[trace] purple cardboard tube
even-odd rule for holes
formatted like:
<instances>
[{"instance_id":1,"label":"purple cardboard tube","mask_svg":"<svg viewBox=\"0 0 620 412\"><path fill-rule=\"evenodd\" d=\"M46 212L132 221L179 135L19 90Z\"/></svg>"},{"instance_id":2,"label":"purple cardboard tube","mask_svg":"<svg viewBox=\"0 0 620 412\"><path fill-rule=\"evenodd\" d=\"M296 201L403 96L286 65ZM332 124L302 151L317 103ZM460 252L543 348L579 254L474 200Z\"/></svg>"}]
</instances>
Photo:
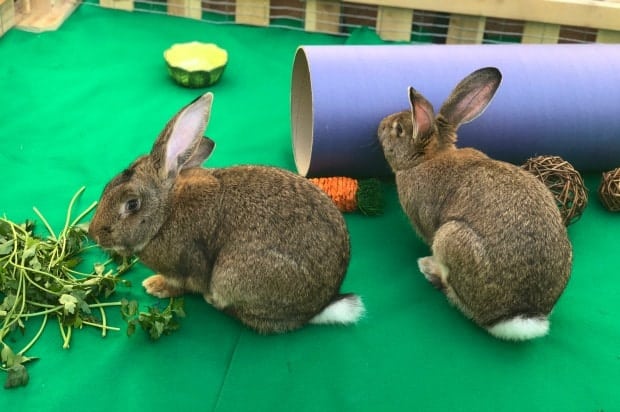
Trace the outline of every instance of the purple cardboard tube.
<instances>
[{"instance_id":1,"label":"purple cardboard tube","mask_svg":"<svg viewBox=\"0 0 620 412\"><path fill-rule=\"evenodd\" d=\"M620 167L620 45L595 44L533 45L512 44L508 45L397 45L375 46L305 46L298 49L294 60L291 91L291 112L293 151L298 172L304 176L338 176L365 177L390 175L390 171L378 143L377 128L383 116L409 108L407 89L410 85L425 95L437 110L456 84L469 73L481 67L494 66L500 69L503 75L502 83L489 107L480 117L460 128L458 147L475 147L494 158L519 164L536 155L557 155L568 161L580 171L601 171Z\"/></svg>"}]
</instances>

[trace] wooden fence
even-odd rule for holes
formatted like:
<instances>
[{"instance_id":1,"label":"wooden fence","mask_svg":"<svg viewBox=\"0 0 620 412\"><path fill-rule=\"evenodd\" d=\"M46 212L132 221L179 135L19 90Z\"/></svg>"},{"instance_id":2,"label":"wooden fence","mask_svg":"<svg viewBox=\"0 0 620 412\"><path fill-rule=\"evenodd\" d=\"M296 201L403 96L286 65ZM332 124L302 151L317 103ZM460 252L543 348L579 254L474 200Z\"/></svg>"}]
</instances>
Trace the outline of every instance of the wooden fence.
<instances>
[{"instance_id":1,"label":"wooden fence","mask_svg":"<svg viewBox=\"0 0 620 412\"><path fill-rule=\"evenodd\" d=\"M84 0L85 3L130 11L137 10L163 13L208 21L212 18L232 23L265 26L278 24L302 30L347 35L353 27L364 26L373 28L382 39L406 42L419 41L450 44L504 42L541 43L591 42L620 43L620 0L462 0L458 1L418 0L356 0L349 2L328 0ZM38 31L57 29L79 4L81 0L0 0L0 36L14 26L25 30Z\"/></svg>"}]
</instances>

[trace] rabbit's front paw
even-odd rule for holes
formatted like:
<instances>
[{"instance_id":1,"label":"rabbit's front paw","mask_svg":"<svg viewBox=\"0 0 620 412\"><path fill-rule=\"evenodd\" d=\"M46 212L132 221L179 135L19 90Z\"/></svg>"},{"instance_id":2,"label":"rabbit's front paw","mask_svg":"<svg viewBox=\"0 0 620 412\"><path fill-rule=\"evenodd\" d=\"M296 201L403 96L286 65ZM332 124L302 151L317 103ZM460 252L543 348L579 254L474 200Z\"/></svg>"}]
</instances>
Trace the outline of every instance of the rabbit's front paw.
<instances>
[{"instance_id":1,"label":"rabbit's front paw","mask_svg":"<svg viewBox=\"0 0 620 412\"><path fill-rule=\"evenodd\" d=\"M424 274L425 278L439 290L444 290L446 286L444 279L447 274L447 269L432 256L422 258L418 259L419 270Z\"/></svg>"},{"instance_id":2,"label":"rabbit's front paw","mask_svg":"<svg viewBox=\"0 0 620 412\"><path fill-rule=\"evenodd\" d=\"M165 298L178 296L183 293L183 289L173 284L172 284L171 280L167 278L160 274L156 274L149 277L144 280L142 284L148 294L155 296L159 298Z\"/></svg>"}]
</instances>

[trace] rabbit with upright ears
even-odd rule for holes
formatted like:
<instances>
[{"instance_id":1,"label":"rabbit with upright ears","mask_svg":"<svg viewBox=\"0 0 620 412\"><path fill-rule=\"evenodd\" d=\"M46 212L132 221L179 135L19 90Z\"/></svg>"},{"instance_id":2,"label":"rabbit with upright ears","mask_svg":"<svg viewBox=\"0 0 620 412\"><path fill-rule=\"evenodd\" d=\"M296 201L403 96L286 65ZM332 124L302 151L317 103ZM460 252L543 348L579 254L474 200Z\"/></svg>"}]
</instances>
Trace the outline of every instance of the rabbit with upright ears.
<instances>
[{"instance_id":1,"label":"rabbit with upright ears","mask_svg":"<svg viewBox=\"0 0 620 412\"><path fill-rule=\"evenodd\" d=\"M106 185L89 229L90 236L104 248L113 250L122 255L137 255L143 263L157 272L142 282L148 293L161 298L177 296L187 292L202 294L206 301L260 333L277 333L296 329L308 323L355 323L365 311L359 296L339 293L350 258L349 236L343 217L329 198L305 178L278 168L263 166L240 166L218 169L207 169L200 166L214 148L213 141L203 136L209 117L213 96L208 92L182 109L169 121L155 142L149 155L140 157Z\"/></svg>"},{"instance_id":2,"label":"rabbit with upright ears","mask_svg":"<svg viewBox=\"0 0 620 412\"><path fill-rule=\"evenodd\" d=\"M536 177L514 165L495 160L472 148L456 148L456 132L459 126L474 119L484 111L500 84L501 74L497 68L484 68L471 73L457 85L435 117L433 106L418 92L409 87L410 110L389 115L380 122L378 134L386 159L394 172L401 205L419 235L431 247L432 255L418 260L419 269L430 282L445 293L448 299L468 317L496 337L511 340L525 340L546 335L549 329L549 315L566 286L571 273L572 249L562 218L551 193Z\"/></svg>"}]
</instances>

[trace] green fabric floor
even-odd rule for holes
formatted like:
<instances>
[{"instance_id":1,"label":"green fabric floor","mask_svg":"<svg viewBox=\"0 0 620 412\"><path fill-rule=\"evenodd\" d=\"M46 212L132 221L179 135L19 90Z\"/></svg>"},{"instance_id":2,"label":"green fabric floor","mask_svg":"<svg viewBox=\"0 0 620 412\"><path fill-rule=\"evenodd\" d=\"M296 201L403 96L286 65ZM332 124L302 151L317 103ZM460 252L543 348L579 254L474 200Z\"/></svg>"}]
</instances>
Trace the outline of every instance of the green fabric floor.
<instances>
[{"instance_id":1,"label":"green fabric floor","mask_svg":"<svg viewBox=\"0 0 620 412\"><path fill-rule=\"evenodd\" d=\"M584 216L568 230L574 247L574 276L552 315L550 336L521 345L496 340L467 320L424 280L415 262L429 251L414 234L399 207L393 186L385 185L386 210L383 216L372 218L354 214L346 216L352 239L352 261L342 290L361 294L367 307L367 316L355 327L313 326L281 336L259 336L206 304L198 295L186 298L186 316L179 331L154 343L141 332L129 338L121 330L102 339L97 329L76 330L70 350L63 350L55 320L28 354L42 358L29 366L31 379L28 387L0 391L0 411L294 411L620 411L620 263L617 250L620 216L605 212L596 197L599 175L587 175L591 199ZM17 222L36 217L31 208L36 205L57 229L62 225L68 201L81 185L88 187L77 207L82 209L98 198L105 183L139 154L146 153L168 118L200 92L175 86L168 78L161 54L171 43L197 40L217 43L229 51L230 62L221 82L211 89L216 96L208 133L219 145L207 165L217 167L246 163L271 164L294 170L290 139L289 104L290 75L294 52L301 44L344 44L344 38L277 29L219 25L157 15L108 10L83 4L58 31L39 35L11 29L0 41L0 160L1 170L0 213ZM119 289L119 295L139 299L145 306L157 300L144 294L139 282L152 272L140 266L127 275L135 286ZM123 326L118 312L110 311L110 324ZM348 41L375 41L363 34Z\"/></svg>"}]
</instances>

